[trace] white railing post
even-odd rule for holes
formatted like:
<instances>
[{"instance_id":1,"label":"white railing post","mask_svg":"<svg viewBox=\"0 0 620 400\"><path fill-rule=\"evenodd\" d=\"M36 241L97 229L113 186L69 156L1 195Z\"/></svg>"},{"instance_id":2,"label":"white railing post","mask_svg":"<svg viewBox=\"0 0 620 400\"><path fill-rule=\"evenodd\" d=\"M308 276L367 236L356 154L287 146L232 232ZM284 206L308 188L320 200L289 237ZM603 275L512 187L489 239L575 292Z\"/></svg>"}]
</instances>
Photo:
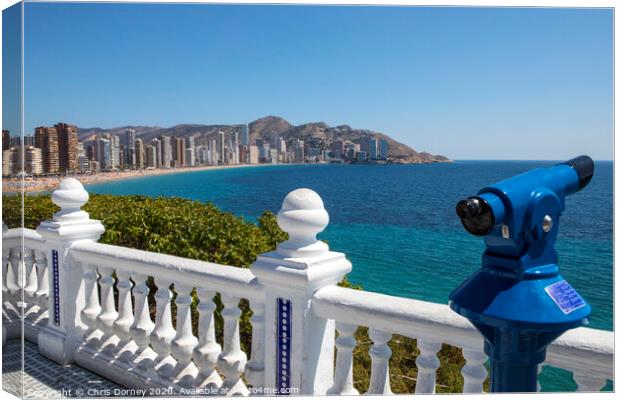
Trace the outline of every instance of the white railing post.
<instances>
[{"instance_id":1,"label":"white railing post","mask_svg":"<svg viewBox=\"0 0 620 400\"><path fill-rule=\"evenodd\" d=\"M88 213L80 209L88 200L89 196L79 181L73 178L65 178L52 195L52 201L61 208L53 217L53 221L45 221L36 229L46 242L50 293L48 297L48 310L49 316L48 325L38 333L38 344L40 353L61 364L67 364L72 361L74 351L82 341L85 327L81 320L81 312L84 308L85 298L83 291L82 270L69 256L69 249L76 241L97 241L104 231L104 227L99 221L90 219Z\"/></svg>"},{"instance_id":2,"label":"white railing post","mask_svg":"<svg viewBox=\"0 0 620 400\"><path fill-rule=\"evenodd\" d=\"M281 393L289 392L301 395L324 395L333 384L334 368L334 348L335 328L334 321L316 317L310 310L312 296L317 290L326 286L335 285L351 270L351 264L342 253L331 252L325 243L317 239L316 235L325 229L330 219L319 195L310 189L299 189L287 194L277 217L278 224L289 236L288 240L278 245L277 250L259 256L251 269L265 289L265 388L274 388Z\"/></svg>"}]
</instances>

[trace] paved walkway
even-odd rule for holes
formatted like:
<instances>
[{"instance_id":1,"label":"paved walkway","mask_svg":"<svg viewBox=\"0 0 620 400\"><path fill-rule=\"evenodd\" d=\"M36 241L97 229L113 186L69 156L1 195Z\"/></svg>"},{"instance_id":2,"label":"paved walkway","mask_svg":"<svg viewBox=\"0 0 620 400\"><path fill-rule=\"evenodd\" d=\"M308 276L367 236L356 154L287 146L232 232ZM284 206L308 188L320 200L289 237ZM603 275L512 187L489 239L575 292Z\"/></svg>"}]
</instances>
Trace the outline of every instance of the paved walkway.
<instances>
[{"instance_id":1,"label":"paved walkway","mask_svg":"<svg viewBox=\"0 0 620 400\"><path fill-rule=\"evenodd\" d=\"M29 399L40 398L81 397L114 397L114 390L122 390L121 386L115 384L101 377L74 365L63 367L40 355L37 345L26 341L24 347L24 370L22 374L22 349L20 340L7 340L2 356L3 390L20 397Z\"/></svg>"}]
</instances>

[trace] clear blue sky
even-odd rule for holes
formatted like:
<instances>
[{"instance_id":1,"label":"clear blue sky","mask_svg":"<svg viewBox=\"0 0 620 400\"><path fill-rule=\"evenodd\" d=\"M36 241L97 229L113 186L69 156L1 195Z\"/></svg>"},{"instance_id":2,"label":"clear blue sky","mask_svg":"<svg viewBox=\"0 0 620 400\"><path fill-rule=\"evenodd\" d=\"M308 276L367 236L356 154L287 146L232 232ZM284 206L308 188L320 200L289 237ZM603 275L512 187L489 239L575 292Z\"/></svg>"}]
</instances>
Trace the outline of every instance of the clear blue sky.
<instances>
[{"instance_id":1,"label":"clear blue sky","mask_svg":"<svg viewBox=\"0 0 620 400\"><path fill-rule=\"evenodd\" d=\"M562 159L586 152L599 160L613 158L612 13L611 9L541 9L291 6L260 6L26 3L25 10L25 128L28 135L35 126L64 121L84 127L113 127L131 124L169 126L180 123L242 123L270 114L281 116L295 124L317 121L382 131L416 149L444 154L455 159Z\"/></svg>"}]
</instances>

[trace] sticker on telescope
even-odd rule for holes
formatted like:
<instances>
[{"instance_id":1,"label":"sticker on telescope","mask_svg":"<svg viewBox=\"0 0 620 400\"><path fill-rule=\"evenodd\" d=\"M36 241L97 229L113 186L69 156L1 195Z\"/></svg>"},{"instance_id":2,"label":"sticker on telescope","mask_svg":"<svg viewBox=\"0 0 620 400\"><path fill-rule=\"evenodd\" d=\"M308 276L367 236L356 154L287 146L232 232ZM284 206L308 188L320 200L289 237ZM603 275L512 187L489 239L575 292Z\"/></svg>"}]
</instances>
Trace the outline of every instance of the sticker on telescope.
<instances>
[{"instance_id":1,"label":"sticker on telescope","mask_svg":"<svg viewBox=\"0 0 620 400\"><path fill-rule=\"evenodd\" d=\"M545 290L562 311L565 315L586 305L584 300L564 279L546 287Z\"/></svg>"}]
</instances>

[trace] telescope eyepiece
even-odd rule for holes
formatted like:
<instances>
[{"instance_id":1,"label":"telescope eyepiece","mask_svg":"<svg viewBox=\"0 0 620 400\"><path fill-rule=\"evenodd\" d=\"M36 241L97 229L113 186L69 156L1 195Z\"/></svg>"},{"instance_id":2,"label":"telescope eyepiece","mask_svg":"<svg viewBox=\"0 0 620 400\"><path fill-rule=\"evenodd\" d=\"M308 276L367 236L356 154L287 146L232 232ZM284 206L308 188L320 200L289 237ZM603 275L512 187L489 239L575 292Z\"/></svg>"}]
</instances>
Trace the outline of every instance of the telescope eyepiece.
<instances>
[{"instance_id":1,"label":"telescope eyepiece","mask_svg":"<svg viewBox=\"0 0 620 400\"><path fill-rule=\"evenodd\" d=\"M589 156L585 155L579 156L564 162L558 165L567 165L574 169L578 175L579 179L579 190L583 189L589 183L592 178L594 171L594 162Z\"/></svg>"},{"instance_id":2,"label":"telescope eyepiece","mask_svg":"<svg viewBox=\"0 0 620 400\"><path fill-rule=\"evenodd\" d=\"M491 208L485 200L479 197L475 196L459 201L456 206L456 212L466 230L470 233L477 236L485 236L491 232L495 224L495 217Z\"/></svg>"}]
</instances>

